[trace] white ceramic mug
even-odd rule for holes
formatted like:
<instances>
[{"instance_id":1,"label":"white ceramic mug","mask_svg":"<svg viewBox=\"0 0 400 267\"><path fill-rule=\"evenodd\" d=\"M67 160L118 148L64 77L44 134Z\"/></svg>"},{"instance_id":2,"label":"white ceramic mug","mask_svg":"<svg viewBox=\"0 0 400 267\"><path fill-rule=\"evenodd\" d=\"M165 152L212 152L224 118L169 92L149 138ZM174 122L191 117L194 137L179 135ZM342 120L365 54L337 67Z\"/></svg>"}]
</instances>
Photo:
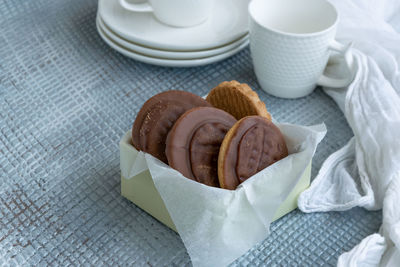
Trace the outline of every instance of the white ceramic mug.
<instances>
[{"instance_id":1,"label":"white ceramic mug","mask_svg":"<svg viewBox=\"0 0 400 267\"><path fill-rule=\"evenodd\" d=\"M316 85L338 88L346 86L353 80L355 69L350 48L351 44L346 46L341 44L334 39L338 22L338 14L334 6L324 0L253 0L249 5L250 29L250 47L255 73L263 90L275 96L286 98L295 98L305 96L313 91ZM329 77L323 74L332 50L338 53L343 57L348 69L348 77L341 79Z\"/></svg>"},{"instance_id":2,"label":"white ceramic mug","mask_svg":"<svg viewBox=\"0 0 400 267\"><path fill-rule=\"evenodd\" d=\"M159 21L166 24L177 27L188 27L197 25L203 23L207 19L209 14L211 11L211 0L149 0L143 3L133 3L126 0L119 0L120 5L127 10L135 12L152 12Z\"/></svg>"}]
</instances>

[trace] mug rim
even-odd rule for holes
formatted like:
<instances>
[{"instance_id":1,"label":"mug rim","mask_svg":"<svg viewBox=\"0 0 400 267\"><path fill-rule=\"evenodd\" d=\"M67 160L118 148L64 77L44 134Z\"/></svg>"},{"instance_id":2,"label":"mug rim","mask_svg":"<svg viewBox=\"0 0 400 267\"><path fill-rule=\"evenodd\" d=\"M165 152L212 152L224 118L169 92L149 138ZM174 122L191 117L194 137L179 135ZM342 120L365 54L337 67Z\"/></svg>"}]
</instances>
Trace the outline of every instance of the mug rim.
<instances>
[{"instance_id":1,"label":"mug rim","mask_svg":"<svg viewBox=\"0 0 400 267\"><path fill-rule=\"evenodd\" d=\"M264 29L275 33L277 34L284 35L291 37L303 38L315 36L320 35L322 35L330 31L336 27L338 23L339 19L339 14L335 6L328 1L326 0L318 0L326 3L332 8L336 15L335 20L330 26L320 31L317 31L309 33L295 33L287 32L272 28L264 25L257 20L253 14L252 7L257 4L254 3L258 2L263 0L251 0L248 6L248 12L249 18L253 21L259 26Z\"/></svg>"}]
</instances>

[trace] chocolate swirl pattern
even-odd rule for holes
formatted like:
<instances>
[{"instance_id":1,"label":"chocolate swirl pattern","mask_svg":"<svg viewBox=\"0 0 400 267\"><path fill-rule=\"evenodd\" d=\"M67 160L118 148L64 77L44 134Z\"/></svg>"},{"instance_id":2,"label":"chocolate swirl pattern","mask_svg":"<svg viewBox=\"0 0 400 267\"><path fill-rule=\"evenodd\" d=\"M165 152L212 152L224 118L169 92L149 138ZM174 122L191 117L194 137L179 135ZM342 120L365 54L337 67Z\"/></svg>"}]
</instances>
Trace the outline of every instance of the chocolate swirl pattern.
<instances>
[{"instance_id":1,"label":"chocolate swirl pattern","mask_svg":"<svg viewBox=\"0 0 400 267\"><path fill-rule=\"evenodd\" d=\"M167 135L177 119L186 111L194 107L205 106L211 106L208 102L198 96L188 92L173 90L161 93L154 96L145 102L138 114L132 128L132 142L135 148L148 153L166 163L167 163L167 158L165 154L165 144Z\"/></svg>"},{"instance_id":2,"label":"chocolate swirl pattern","mask_svg":"<svg viewBox=\"0 0 400 267\"><path fill-rule=\"evenodd\" d=\"M180 172L186 177L204 184L211 186L219 187L217 172L218 165L217 163L220 146L228 130L235 124L236 120L233 116L219 109L207 107L197 107L186 112L178 119L168 135L166 144L166 153L169 165Z\"/></svg>"},{"instance_id":3,"label":"chocolate swirl pattern","mask_svg":"<svg viewBox=\"0 0 400 267\"><path fill-rule=\"evenodd\" d=\"M287 156L288 152L284 138L278 128L271 122L267 119L259 116L248 116L237 122L227 134L221 146L218 162L218 175L220 184L222 188L233 189L253 175L279 160Z\"/></svg>"}]
</instances>

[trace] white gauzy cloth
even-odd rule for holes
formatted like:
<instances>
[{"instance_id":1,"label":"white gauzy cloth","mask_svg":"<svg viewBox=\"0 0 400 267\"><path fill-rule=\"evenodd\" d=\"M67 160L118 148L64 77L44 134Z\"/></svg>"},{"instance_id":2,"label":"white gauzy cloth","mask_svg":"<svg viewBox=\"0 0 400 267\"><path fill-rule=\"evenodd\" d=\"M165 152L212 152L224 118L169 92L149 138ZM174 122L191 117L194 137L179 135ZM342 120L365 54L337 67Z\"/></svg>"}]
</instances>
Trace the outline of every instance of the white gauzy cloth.
<instances>
[{"instance_id":1,"label":"white gauzy cloth","mask_svg":"<svg viewBox=\"0 0 400 267\"><path fill-rule=\"evenodd\" d=\"M341 21L338 28L337 39L344 43L353 42L355 49L353 49L357 71L354 81L346 88L339 89L324 88L325 92L335 100L343 112L354 133L353 137L346 146L331 155L324 163L309 189L300 195L298 202L299 208L305 212L348 210L353 207L357 206L372 210L383 208L383 220L380 232L367 237L350 251L341 255L338 261L338 266L400 266L400 100L400 0L375 1L371 0L357 1L330 0L339 11ZM342 76L344 70L338 62L328 66L327 73Z\"/></svg>"}]
</instances>

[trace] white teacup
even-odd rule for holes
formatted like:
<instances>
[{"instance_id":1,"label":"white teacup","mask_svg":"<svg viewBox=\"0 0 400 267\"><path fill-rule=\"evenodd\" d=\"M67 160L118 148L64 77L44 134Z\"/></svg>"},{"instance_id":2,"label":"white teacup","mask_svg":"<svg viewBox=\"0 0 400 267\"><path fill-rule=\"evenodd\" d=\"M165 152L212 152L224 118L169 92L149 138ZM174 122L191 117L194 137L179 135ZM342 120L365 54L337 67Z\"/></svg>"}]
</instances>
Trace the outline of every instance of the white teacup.
<instances>
[{"instance_id":1,"label":"white teacup","mask_svg":"<svg viewBox=\"0 0 400 267\"><path fill-rule=\"evenodd\" d=\"M253 0L249 5L250 29L250 47L255 73L263 90L275 96L286 98L295 98L305 96L313 91L316 85L338 88L347 86L352 81L354 74L353 56L350 51L350 45L345 46L334 40L338 21L338 14L334 6L324 0ZM349 71L348 78L338 79L325 76L323 73L332 50L342 55Z\"/></svg>"},{"instance_id":2,"label":"white teacup","mask_svg":"<svg viewBox=\"0 0 400 267\"><path fill-rule=\"evenodd\" d=\"M133 3L126 0L119 0L120 5L127 10L135 12L152 12L159 21L168 25L178 27L188 27L200 24L206 20L211 10L211 0L148 0L142 3Z\"/></svg>"}]
</instances>

